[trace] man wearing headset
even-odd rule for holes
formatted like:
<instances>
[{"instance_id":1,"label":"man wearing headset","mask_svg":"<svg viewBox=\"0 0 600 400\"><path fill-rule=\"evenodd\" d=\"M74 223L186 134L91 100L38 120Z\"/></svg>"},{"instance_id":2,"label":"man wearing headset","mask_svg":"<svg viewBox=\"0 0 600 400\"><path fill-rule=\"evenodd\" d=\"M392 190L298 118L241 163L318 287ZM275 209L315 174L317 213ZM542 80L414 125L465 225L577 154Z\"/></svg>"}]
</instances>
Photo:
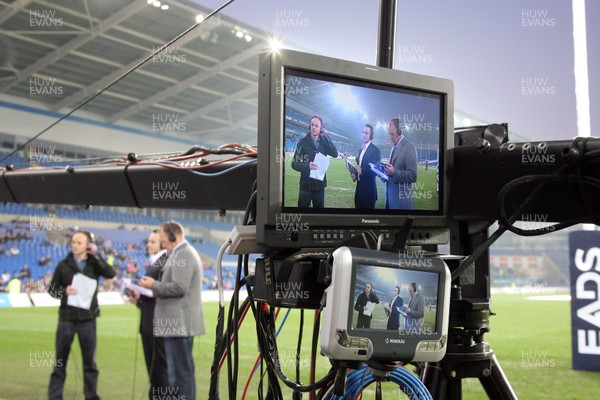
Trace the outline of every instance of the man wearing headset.
<instances>
[{"instance_id":1,"label":"man wearing headset","mask_svg":"<svg viewBox=\"0 0 600 400\"><path fill-rule=\"evenodd\" d=\"M363 128L361 136L362 146L356 159L356 170L357 174L352 174L352 179L357 182L355 194L355 208L374 209L377 198L376 175L368 164L376 164L381 160L380 150L372 142L374 133L372 125L366 123Z\"/></svg>"},{"instance_id":2,"label":"man wearing headset","mask_svg":"<svg viewBox=\"0 0 600 400\"><path fill-rule=\"evenodd\" d=\"M63 389L66 377L67 362L74 336L78 335L83 360L84 396L86 400L93 399L100 399L97 393L98 370L96 363L96 318L100 315L97 298L97 285L92 297L90 308L82 308L74 306L68 304L68 297L78 295L78 290L71 284L76 274L82 274L86 277L98 281L101 276L109 279L114 277L117 271L107 264L105 260L96 253L97 248L90 233L85 231L77 231L71 237L71 252L56 266L49 288L49 294L53 297L61 300L56 338L56 358L54 368L50 380L48 395L50 400L63 398Z\"/></svg>"},{"instance_id":3,"label":"man wearing headset","mask_svg":"<svg viewBox=\"0 0 600 400\"><path fill-rule=\"evenodd\" d=\"M140 331L146 364L150 382L149 397L151 399L158 398L157 391L168 386L167 364L163 337L154 337L153 330L154 311L156 302L154 297L145 296L137 292L133 291L130 300L140 308L141 315L140 320ZM168 256L167 252L162 247L160 240L159 229L154 229L147 238L147 251L149 255L150 264L147 269L145 275L153 278L159 280L164 265Z\"/></svg>"},{"instance_id":4,"label":"man wearing headset","mask_svg":"<svg viewBox=\"0 0 600 400\"><path fill-rule=\"evenodd\" d=\"M399 118L392 118L388 126L389 134L392 144L392 148L388 162L385 168L385 172L389 177L386 188L386 209L406 209L410 210L414 209L414 203L413 184L417 179L417 154L415 145L407 140L402 131Z\"/></svg>"},{"instance_id":5,"label":"man wearing headset","mask_svg":"<svg viewBox=\"0 0 600 400\"><path fill-rule=\"evenodd\" d=\"M145 276L139 281L142 286L151 289L156 300L153 324L154 336L163 337L167 362L168 381L172 391L179 398L189 400L196 400L196 391L194 375L194 364L192 354L194 336L203 335L205 330L201 299L202 265L201 260L196 250L186 241L183 226L177 222L171 221L163 224L159 230L160 240L163 247L170 254L165 262L160 280L156 280L149 276Z\"/></svg>"},{"instance_id":6,"label":"man wearing headset","mask_svg":"<svg viewBox=\"0 0 600 400\"><path fill-rule=\"evenodd\" d=\"M317 170L317 165L314 161L316 154L320 153L326 156L337 157L338 153L336 148L324 127L322 118L316 115L311 118L310 123L309 132L306 136L299 140L293 157L292 168L301 173L298 203L298 207L310 207L312 202L313 208L323 208L325 203L325 188L327 185L326 177L322 180L315 179L310 177L311 170Z\"/></svg>"}]
</instances>

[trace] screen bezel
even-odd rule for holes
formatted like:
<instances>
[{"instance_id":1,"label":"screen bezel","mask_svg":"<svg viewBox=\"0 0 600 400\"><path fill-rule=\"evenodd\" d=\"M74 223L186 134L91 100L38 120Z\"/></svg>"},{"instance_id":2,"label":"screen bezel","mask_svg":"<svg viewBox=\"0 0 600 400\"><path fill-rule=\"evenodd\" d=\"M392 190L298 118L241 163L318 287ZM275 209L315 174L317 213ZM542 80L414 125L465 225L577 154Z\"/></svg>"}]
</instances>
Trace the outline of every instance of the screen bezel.
<instances>
[{"instance_id":1,"label":"screen bezel","mask_svg":"<svg viewBox=\"0 0 600 400\"><path fill-rule=\"evenodd\" d=\"M332 282L327 291L327 299L323 314L323 319L321 345L323 353L336 360L365 360L370 359L382 361L439 361L445 353L448 335L450 292L450 271L442 258L425 256L424 253L410 251L397 253L346 247L342 246L333 252ZM435 328L436 332L411 332L372 328L354 328L352 324L352 316L354 312L356 279L357 270L360 265L430 273L437 275L437 290ZM349 338L366 339L367 346L349 346L340 345L338 332L346 332ZM361 354L358 349L367 349ZM405 285L411 282L397 282Z\"/></svg>"},{"instance_id":2,"label":"screen bezel","mask_svg":"<svg viewBox=\"0 0 600 400\"><path fill-rule=\"evenodd\" d=\"M404 225L408 218L414 218L413 227L448 227L448 200L449 184L447 176L450 152L446 152L452 145L454 122L454 94L453 83L449 80L346 61L288 50L271 51L265 50L260 53L259 59L258 172L257 197L257 238L259 242L270 246L267 231L276 229L278 221L288 218L299 218L302 227L311 229L349 227L369 229L374 228L398 228ZM281 88L287 70L300 71L358 82L440 95L443 103L441 110L443 114L440 138L440 182L439 209L435 213L410 210L391 211L384 209L377 209L370 212L355 212L350 209L327 208L319 210L302 208L294 208L285 213L283 185L283 163L285 139L284 129L285 125L284 92Z\"/></svg>"}]
</instances>

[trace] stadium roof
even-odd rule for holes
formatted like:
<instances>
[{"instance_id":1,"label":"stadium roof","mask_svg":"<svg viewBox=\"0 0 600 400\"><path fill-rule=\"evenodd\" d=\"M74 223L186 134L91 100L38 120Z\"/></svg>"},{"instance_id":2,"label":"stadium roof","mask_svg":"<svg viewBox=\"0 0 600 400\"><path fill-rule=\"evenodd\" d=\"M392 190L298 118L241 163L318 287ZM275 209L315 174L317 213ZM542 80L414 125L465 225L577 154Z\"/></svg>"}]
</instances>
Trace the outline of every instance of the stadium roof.
<instances>
[{"instance_id":1,"label":"stadium roof","mask_svg":"<svg viewBox=\"0 0 600 400\"><path fill-rule=\"evenodd\" d=\"M167 11L141 0L81 1L49 0L18 0L11 3L0 1L0 40L0 54L4 46L4 55L0 56L0 97L36 104L47 111L67 113L146 58L161 46L195 24L197 15L205 16L211 11L191 0L162 0ZM96 115L98 120L190 139L202 144L217 145L230 142L256 143L258 51L269 46L269 38L266 32L217 14L200 25L173 45L165 49L82 108L89 115ZM462 125L462 116L458 115L456 125Z\"/></svg>"},{"instance_id":2,"label":"stadium roof","mask_svg":"<svg viewBox=\"0 0 600 400\"><path fill-rule=\"evenodd\" d=\"M143 0L79 1L48 0L20 0L12 3L0 2L0 34L10 43L4 45L9 64L0 69L0 94L27 101L34 100L50 111L66 113L130 69L161 46L196 23L196 15L205 16L211 11L189 0L171 0L164 2L169 7L166 11ZM84 111L97 115L102 121L132 125L150 130L157 120L185 123L185 135L201 143L221 144L230 141L255 142L256 124L258 51L267 46L268 39L265 33L218 14L200 25L173 45L165 49L108 90L83 107ZM182 134L167 130L165 134Z\"/></svg>"}]
</instances>

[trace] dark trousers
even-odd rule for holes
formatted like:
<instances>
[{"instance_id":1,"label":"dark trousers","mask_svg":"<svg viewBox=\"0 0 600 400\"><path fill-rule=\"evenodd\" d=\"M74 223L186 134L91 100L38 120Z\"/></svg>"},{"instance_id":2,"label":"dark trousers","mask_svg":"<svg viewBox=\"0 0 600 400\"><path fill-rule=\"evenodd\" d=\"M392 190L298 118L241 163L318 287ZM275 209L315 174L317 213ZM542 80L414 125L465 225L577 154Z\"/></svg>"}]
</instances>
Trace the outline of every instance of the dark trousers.
<instances>
[{"instance_id":1,"label":"dark trousers","mask_svg":"<svg viewBox=\"0 0 600 400\"><path fill-rule=\"evenodd\" d=\"M59 320L56 337L56 361L54 369L51 375L48 393L49 400L63 400L63 389L66 377L67 362L75 334L77 334L81 350L83 362L84 390L84 396L86 400L100 399L97 393L98 370L96 363L96 319L84 321L74 321L72 322Z\"/></svg>"},{"instance_id":2,"label":"dark trousers","mask_svg":"<svg viewBox=\"0 0 600 400\"><path fill-rule=\"evenodd\" d=\"M363 328L370 329L371 317L363 314L359 312L359 314L357 320L357 324L356 328Z\"/></svg>"},{"instance_id":3,"label":"dark trousers","mask_svg":"<svg viewBox=\"0 0 600 400\"><path fill-rule=\"evenodd\" d=\"M167 360L169 385L172 389L172 395L179 399L186 400L196 400L195 371L192 354L193 344L193 337L165 337L164 342Z\"/></svg>"},{"instance_id":4,"label":"dark trousers","mask_svg":"<svg viewBox=\"0 0 600 400\"><path fill-rule=\"evenodd\" d=\"M313 191L306 191L300 190L299 195L298 203L298 207L310 207L312 201L313 208L323 208L325 201L325 189Z\"/></svg>"},{"instance_id":5,"label":"dark trousers","mask_svg":"<svg viewBox=\"0 0 600 400\"><path fill-rule=\"evenodd\" d=\"M166 387L169 385L168 380L167 363L163 337L154 337L152 333L142 333L141 336L147 369L150 382L149 397L152 400L154 396L157 392L152 389Z\"/></svg>"}]
</instances>

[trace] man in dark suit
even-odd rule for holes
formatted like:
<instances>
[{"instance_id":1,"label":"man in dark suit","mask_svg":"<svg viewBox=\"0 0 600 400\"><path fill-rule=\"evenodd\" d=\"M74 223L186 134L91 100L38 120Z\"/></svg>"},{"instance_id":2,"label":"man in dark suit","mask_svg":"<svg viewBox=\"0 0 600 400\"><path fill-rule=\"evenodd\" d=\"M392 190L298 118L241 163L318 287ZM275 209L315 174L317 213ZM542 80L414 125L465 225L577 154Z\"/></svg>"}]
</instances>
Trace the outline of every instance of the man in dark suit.
<instances>
[{"instance_id":1,"label":"man in dark suit","mask_svg":"<svg viewBox=\"0 0 600 400\"><path fill-rule=\"evenodd\" d=\"M310 207L312 202L313 208L323 208L325 204L325 188L327 185L326 177L322 180L311 178L310 175L311 171L317 169L317 165L314 161L316 154L320 153L326 156L337 157L338 153L336 148L328 134L323 127L323 121L320 117L315 115L311 118L310 123L309 132L306 136L299 140L293 157L292 168L301 173L298 203L298 207Z\"/></svg>"},{"instance_id":2,"label":"man in dark suit","mask_svg":"<svg viewBox=\"0 0 600 400\"><path fill-rule=\"evenodd\" d=\"M196 250L186 241L182 225L174 221L163 223L159 232L161 243L169 255L164 265L161 280L156 280L146 275L139 281L142 286L152 289L154 297L157 298L153 321L154 335L163 337L166 354L169 385L172 389L172 393L182 399L191 400L196 399L195 368L192 353L194 336L205 334L205 330L201 298L202 267L201 260Z\"/></svg>"},{"instance_id":3,"label":"man in dark suit","mask_svg":"<svg viewBox=\"0 0 600 400\"><path fill-rule=\"evenodd\" d=\"M381 158L380 151L372 142L373 138L373 127L367 123L363 128L361 137L363 144L356 159L356 167L357 174L352 176L353 180L357 182L355 194L355 208L374 209L377 198L376 175L370 168L369 163L375 164L379 162Z\"/></svg>"},{"instance_id":4,"label":"man in dark suit","mask_svg":"<svg viewBox=\"0 0 600 400\"><path fill-rule=\"evenodd\" d=\"M368 282L365 285L364 291L358 296L354 308L357 312L358 310L357 324L356 328L370 328L370 325L372 317L372 309L369 309L368 303L379 304L379 300L376 294L372 291L372 283Z\"/></svg>"},{"instance_id":5,"label":"man in dark suit","mask_svg":"<svg viewBox=\"0 0 600 400\"><path fill-rule=\"evenodd\" d=\"M405 138L400 128L400 120L394 117L388 124L389 134L393 145L388 164L385 166L385 172L389 177L386 188L386 209L406 209L410 210L414 209L414 197L412 184L416 182L417 178L417 154L415 146Z\"/></svg>"},{"instance_id":6,"label":"man in dark suit","mask_svg":"<svg viewBox=\"0 0 600 400\"><path fill-rule=\"evenodd\" d=\"M84 399L89 400L101 399L97 393L98 371L96 363L96 349L97 345L96 328L96 319L100 314L97 297L97 285L89 308L69 305L69 296L76 296L79 292L72 284L75 276L79 274L97 281L102 277L109 279L113 278L117 271L106 263L104 259L96 253L97 248L90 233L86 231L76 231L71 238L71 252L56 266L49 288L49 294L53 297L62 301L59 310L59 319L56 336L56 358L54 368L51 375L48 393L48 399L63 399L63 390L66 377L67 362L75 335L77 334L80 346L83 363Z\"/></svg>"},{"instance_id":7,"label":"man in dark suit","mask_svg":"<svg viewBox=\"0 0 600 400\"><path fill-rule=\"evenodd\" d=\"M422 333L424 312L425 308L425 302L423 296L418 293L416 283L414 282L409 285L408 292L409 290L410 299L405 311L407 315L405 321L405 328L408 333Z\"/></svg>"},{"instance_id":8,"label":"man in dark suit","mask_svg":"<svg viewBox=\"0 0 600 400\"><path fill-rule=\"evenodd\" d=\"M400 286L394 286L393 297L390 303L389 307L389 313L387 325L387 330L398 330L400 325L399 322L402 309L403 305L403 300L399 294L400 290Z\"/></svg>"},{"instance_id":9,"label":"man in dark suit","mask_svg":"<svg viewBox=\"0 0 600 400\"><path fill-rule=\"evenodd\" d=\"M138 292L133 292L132 301L139 307L141 312L140 325L140 332L145 359L150 382L149 397L152 400L161 389L168 387L168 383L167 364L163 338L153 335L153 323L155 304L155 298L139 294ZM155 229L150 234L147 240L147 250L150 257L150 263L145 275L159 281L162 270L168 256L166 250L162 249L160 241L159 230Z\"/></svg>"}]
</instances>

